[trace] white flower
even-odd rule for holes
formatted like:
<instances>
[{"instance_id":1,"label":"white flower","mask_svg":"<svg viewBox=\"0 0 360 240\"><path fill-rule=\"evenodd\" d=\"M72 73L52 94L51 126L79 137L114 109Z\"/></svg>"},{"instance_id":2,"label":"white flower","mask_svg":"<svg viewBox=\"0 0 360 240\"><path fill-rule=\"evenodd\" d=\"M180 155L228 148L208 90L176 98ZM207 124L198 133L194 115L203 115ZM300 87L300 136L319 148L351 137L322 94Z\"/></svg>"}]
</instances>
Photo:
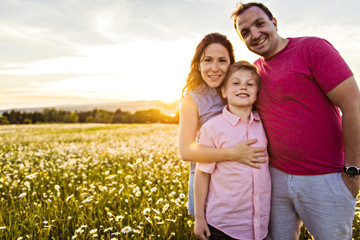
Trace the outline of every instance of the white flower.
<instances>
[{"instance_id":1,"label":"white flower","mask_svg":"<svg viewBox=\"0 0 360 240\"><path fill-rule=\"evenodd\" d=\"M67 202L75 195L73 194L71 195L66 198L66 202Z\"/></svg>"},{"instance_id":2,"label":"white flower","mask_svg":"<svg viewBox=\"0 0 360 240\"><path fill-rule=\"evenodd\" d=\"M122 191L124 188L124 186L122 186L118 193L120 195Z\"/></svg>"},{"instance_id":3,"label":"white flower","mask_svg":"<svg viewBox=\"0 0 360 240\"><path fill-rule=\"evenodd\" d=\"M163 213L169 208L169 204L165 204L163 208L162 213Z\"/></svg>"},{"instance_id":4,"label":"white flower","mask_svg":"<svg viewBox=\"0 0 360 240\"><path fill-rule=\"evenodd\" d=\"M82 204L91 202L92 200L93 202L93 197L91 197L93 196L89 197L86 199L82 201Z\"/></svg>"},{"instance_id":5,"label":"white flower","mask_svg":"<svg viewBox=\"0 0 360 240\"><path fill-rule=\"evenodd\" d=\"M25 183L24 181L24 185L28 188L30 188L30 182L26 181Z\"/></svg>"},{"instance_id":6,"label":"white flower","mask_svg":"<svg viewBox=\"0 0 360 240\"><path fill-rule=\"evenodd\" d=\"M2 230L6 229L6 226L2 226L1 228L0 226L0 230Z\"/></svg>"},{"instance_id":7,"label":"white flower","mask_svg":"<svg viewBox=\"0 0 360 240\"><path fill-rule=\"evenodd\" d=\"M150 208L146 208L143 210L143 214L146 215L149 213L150 213L151 209L150 211Z\"/></svg>"},{"instance_id":8,"label":"white flower","mask_svg":"<svg viewBox=\"0 0 360 240\"><path fill-rule=\"evenodd\" d=\"M127 227L122 228L121 232L126 234L127 233L131 232L132 230L133 229L129 226L125 226Z\"/></svg>"},{"instance_id":9,"label":"white flower","mask_svg":"<svg viewBox=\"0 0 360 240\"><path fill-rule=\"evenodd\" d=\"M157 200L156 205L160 203L161 202L163 202L163 198L161 198Z\"/></svg>"},{"instance_id":10,"label":"white flower","mask_svg":"<svg viewBox=\"0 0 360 240\"><path fill-rule=\"evenodd\" d=\"M26 196L26 193L22 193L19 195L19 199L20 199Z\"/></svg>"},{"instance_id":11,"label":"white flower","mask_svg":"<svg viewBox=\"0 0 360 240\"><path fill-rule=\"evenodd\" d=\"M160 215L160 211L157 210L152 208L152 209L156 214Z\"/></svg>"}]
</instances>

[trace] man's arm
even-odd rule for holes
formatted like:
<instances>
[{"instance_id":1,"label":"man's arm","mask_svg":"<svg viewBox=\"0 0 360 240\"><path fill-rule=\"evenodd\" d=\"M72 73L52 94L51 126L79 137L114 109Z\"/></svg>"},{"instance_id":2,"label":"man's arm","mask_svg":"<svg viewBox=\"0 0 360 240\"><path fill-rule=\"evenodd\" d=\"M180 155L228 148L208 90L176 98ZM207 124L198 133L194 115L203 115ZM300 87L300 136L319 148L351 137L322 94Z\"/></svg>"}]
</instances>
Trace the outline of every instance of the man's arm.
<instances>
[{"instance_id":1,"label":"man's arm","mask_svg":"<svg viewBox=\"0 0 360 240\"><path fill-rule=\"evenodd\" d=\"M332 90L327 94L328 98L341 109L342 115L342 121L343 135L345 147L345 166L355 166L360 167L360 96L359 89L354 77L350 77L344 81ZM354 198L358 195L360 180L360 176L353 178L348 177L346 174L343 174L343 178L345 183L349 189L353 194Z\"/></svg>"},{"instance_id":2,"label":"man's arm","mask_svg":"<svg viewBox=\"0 0 360 240\"><path fill-rule=\"evenodd\" d=\"M196 169L195 177L194 182L194 193L195 221L194 232L197 237L202 240L207 240L210 235L210 231L207 224L205 214L205 205L208 193L209 182L210 178L210 174L200 171L202 170Z\"/></svg>"}]
</instances>

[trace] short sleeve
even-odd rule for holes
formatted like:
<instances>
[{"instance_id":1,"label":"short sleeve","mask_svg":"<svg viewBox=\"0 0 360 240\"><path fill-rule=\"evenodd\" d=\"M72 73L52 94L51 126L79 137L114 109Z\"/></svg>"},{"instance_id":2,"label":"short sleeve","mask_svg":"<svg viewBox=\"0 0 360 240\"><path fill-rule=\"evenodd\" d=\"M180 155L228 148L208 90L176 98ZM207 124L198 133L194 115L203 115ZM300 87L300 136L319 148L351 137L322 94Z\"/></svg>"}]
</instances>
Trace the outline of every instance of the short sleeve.
<instances>
[{"instance_id":1,"label":"short sleeve","mask_svg":"<svg viewBox=\"0 0 360 240\"><path fill-rule=\"evenodd\" d=\"M327 41L325 39L317 38L314 42L310 50L309 68L312 73L313 78L322 90L326 93L330 91L349 77L353 76L352 72L338 51Z\"/></svg>"},{"instance_id":2,"label":"short sleeve","mask_svg":"<svg viewBox=\"0 0 360 240\"><path fill-rule=\"evenodd\" d=\"M208 125L206 124L202 126L199 132L199 144L201 144L210 147L215 147L214 140L213 142L214 138L212 136L211 128L207 127ZM197 169L198 169L206 173L212 174L215 169L216 164L215 162L213 163L197 163Z\"/></svg>"}]
</instances>

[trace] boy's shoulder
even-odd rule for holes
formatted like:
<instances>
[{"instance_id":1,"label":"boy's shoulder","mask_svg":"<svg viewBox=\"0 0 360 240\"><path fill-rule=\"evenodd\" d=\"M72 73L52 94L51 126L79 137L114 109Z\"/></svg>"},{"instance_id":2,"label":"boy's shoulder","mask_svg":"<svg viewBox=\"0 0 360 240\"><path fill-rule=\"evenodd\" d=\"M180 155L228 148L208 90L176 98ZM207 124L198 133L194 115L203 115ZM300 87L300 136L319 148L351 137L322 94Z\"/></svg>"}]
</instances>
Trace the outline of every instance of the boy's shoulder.
<instances>
[{"instance_id":1,"label":"boy's shoulder","mask_svg":"<svg viewBox=\"0 0 360 240\"><path fill-rule=\"evenodd\" d=\"M217 115L207 121L203 124L201 128L207 128L214 127L216 125L220 124L224 121L224 117L223 119L222 113L221 113Z\"/></svg>"}]
</instances>

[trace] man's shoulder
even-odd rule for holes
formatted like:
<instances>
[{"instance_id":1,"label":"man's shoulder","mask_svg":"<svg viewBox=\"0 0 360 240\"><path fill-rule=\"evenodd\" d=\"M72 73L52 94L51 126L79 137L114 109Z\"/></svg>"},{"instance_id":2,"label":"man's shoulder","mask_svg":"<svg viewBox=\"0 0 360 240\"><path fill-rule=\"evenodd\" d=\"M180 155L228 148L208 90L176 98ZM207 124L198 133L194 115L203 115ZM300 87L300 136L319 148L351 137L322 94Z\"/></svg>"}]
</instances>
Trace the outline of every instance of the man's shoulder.
<instances>
[{"instance_id":1,"label":"man's shoulder","mask_svg":"<svg viewBox=\"0 0 360 240\"><path fill-rule=\"evenodd\" d=\"M289 37L290 41L297 42L311 42L316 41L321 39L321 38L314 36L304 36L302 37L296 37L290 38Z\"/></svg>"}]
</instances>

